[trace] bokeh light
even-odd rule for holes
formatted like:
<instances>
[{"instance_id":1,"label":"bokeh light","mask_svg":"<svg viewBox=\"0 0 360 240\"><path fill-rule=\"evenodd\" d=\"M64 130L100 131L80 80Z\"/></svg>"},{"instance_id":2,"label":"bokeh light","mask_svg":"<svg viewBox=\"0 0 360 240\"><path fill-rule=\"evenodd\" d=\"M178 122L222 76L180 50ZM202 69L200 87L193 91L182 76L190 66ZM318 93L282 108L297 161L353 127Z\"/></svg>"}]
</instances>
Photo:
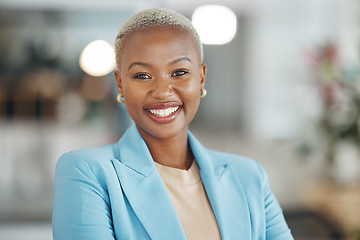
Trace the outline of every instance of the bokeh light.
<instances>
[{"instance_id":1,"label":"bokeh light","mask_svg":"<svg viewBox=\"0 0 360 240\"><path fill-rule=\"evenodd\" d=\"M79 61L81 69L88 74L92 76L98 77L107 75L114 69L115 65L115 55L113 47L105 41L101 40L96 40L87 45L83 50L80 57Z\"/></svg>"},{"instance_id":2,"label":"bokeh light","mask_svg":"<svg viewBox=\"0 0 360 240\"><path fill-rule=\"evenodd\" d=\"M235 13L230 9L226 7L219 5L205 5L197 8L195 10L192 17L192 22L194 26L198 32L200 36L202 43L207 44L211 44L216 45L225 44L231 41L234 37L236 33L237 27L237 19Z\"/></svg>"}]
</instances>

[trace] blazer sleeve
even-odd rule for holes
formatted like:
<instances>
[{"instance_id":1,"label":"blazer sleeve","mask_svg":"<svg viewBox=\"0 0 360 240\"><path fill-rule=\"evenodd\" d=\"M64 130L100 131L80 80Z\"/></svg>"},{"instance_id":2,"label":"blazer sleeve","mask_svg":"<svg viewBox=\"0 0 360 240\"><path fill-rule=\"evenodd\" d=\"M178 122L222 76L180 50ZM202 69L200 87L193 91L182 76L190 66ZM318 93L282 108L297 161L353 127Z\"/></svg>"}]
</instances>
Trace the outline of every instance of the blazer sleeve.
<instances>
[{"instance_id":1,"label":"blazer sleeve","mask_svg":"<svg viewBox=\"0 0 360 240\"><path fill-rule=\"evenodd\" d=\"M266 172L264 168L259 164L258 164L262 173L263 178L262 179L262 185L263 193L265 208L266 232L266 240L292 240L294 239L286 222L281 208L276 198L270 189L268 177Z\"/></svg>"},{"instance_id":2,"label":"blazer sleeve","mask_svg":"<svg viewBox=\"0 0 360 240\"><path fill-rule=\"evenodd\" d=\"M56 167L54 193L53 216L52 215L53 234L54 240L93 240L97 239L108 240L114 240L115 238L113 229L109 199L107 191L102 187L88 163L83 159L81 155L74 152L69 152L60 157Z\"/></svg>"}]
</instances>

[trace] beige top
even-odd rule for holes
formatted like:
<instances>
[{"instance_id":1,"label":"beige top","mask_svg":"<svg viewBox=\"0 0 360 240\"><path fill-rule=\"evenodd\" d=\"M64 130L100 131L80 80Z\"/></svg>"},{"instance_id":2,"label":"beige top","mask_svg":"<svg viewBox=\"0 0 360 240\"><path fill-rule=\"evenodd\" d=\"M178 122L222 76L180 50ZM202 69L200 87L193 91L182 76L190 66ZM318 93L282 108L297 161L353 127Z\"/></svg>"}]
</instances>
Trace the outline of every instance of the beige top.
<instances>
[{"instance_id":1,"label":"beige top","mask_svg":"<svg viewBox=\"0 0 360 240\"><path fill-rule=\"evenodd\" d=\"M220 233L217 222L200 177L199 168L195 160L194 160L191 166L188 170L184 170L165 166L154 162L165 184L167 190L174 206L181 223L186 236L188 240L194 239L199 240L203 239L210 240L221 239Z\"/></svg>"}]
</instances>

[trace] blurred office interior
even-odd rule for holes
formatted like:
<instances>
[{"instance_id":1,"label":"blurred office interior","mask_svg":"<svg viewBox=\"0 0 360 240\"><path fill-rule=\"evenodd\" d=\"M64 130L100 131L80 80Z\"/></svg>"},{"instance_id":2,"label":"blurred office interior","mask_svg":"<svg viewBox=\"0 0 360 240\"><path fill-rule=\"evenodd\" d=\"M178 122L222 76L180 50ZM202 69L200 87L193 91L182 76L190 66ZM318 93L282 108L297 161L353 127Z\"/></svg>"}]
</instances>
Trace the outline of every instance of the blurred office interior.
<instances>
[{"instance_id":1,"label":"blurred office interior","mask_svg":"<svg viewBox=\"0 0 360 240\"><path fill-rule=\"evenodd\" d=\"M0 0L0 240L31 239L52 239L51 230L54 173L56 162L62 153L75 149L99 146L117 141L131 122L124 107L116 102L117 88L111 72L102 76L92 76L80 68L79 59L84 47L96 40L103 40L113 45L118 29L133 14L146 8L163 7L174 9L191 18L196 7L209 4L226 6L236 14L236 35L230 42L222 45L206 44L204 62L209 66L206 87L208 94L201 102L200 108L191 126L193 133L209 148L249 156L261 162L268 172L272 189L281 204L295 239L360 239L360 134L359 129L360 107L360 74L359 70L360 36L359 0L215 0L211 1L141 0L52 0Z\"/></svg>"}]
</instances>

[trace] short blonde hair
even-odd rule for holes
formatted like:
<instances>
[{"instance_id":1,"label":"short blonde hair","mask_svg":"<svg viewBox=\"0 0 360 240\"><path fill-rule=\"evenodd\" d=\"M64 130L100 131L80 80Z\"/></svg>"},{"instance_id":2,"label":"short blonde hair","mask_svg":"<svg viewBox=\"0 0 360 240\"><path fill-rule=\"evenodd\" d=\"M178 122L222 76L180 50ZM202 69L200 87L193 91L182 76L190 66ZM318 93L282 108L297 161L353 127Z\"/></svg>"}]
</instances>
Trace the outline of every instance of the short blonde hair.
<instances>
[{"instance_id":1,"label":"short blonde hair","mask_svg":"<svg viewBox=\"0 0 360 240\"><path fill-rule=\"evenodd\" d=\"M162 8L154 8L145 10L134 15L123 25L119 31L115 41L115 53L117 65L118 66L120 62L120 53L122 49L123 45L123 39L131 33L136 31L153 27L171 27L178 28L182 30L186 31L191 34L198 48L199 53L200 57L201 63L203 62L203 47L198 34L192 24L190 20L181 14L171 10Z\"/></svg>"}]
</instances>

